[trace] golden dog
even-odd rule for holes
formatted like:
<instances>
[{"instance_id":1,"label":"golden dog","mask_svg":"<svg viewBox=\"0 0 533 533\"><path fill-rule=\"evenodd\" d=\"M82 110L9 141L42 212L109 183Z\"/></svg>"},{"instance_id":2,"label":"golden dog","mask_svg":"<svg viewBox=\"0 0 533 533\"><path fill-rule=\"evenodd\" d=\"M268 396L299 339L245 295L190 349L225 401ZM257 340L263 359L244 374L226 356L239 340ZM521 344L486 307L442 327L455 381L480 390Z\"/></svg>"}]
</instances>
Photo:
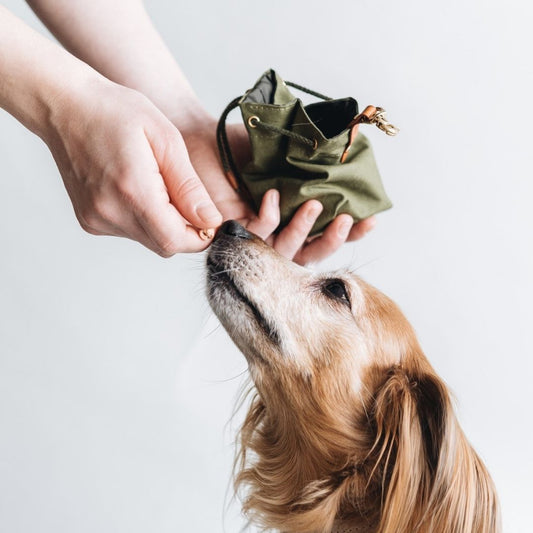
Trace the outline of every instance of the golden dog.
<instances>
[{"instance_id":1,"label":"golden dog","mask_svg":"<svg viewBox=\"0 0 533 533\"><path fill-rule=\"evenodd\" d=\"M208 297L212 307L229 334L246 357L256 392L240 434L240 447L236 476L236 488L244 490L243 507L250 520L265 530L276 529L286 533L334 532L339 533L496 533L501 530L497 497L489 474L459 427L446 387L428 362L407 319L390 299L348 271L317 275L287 260L233 220L222 225L208 253Z\"/></svg>"}]
</instances>

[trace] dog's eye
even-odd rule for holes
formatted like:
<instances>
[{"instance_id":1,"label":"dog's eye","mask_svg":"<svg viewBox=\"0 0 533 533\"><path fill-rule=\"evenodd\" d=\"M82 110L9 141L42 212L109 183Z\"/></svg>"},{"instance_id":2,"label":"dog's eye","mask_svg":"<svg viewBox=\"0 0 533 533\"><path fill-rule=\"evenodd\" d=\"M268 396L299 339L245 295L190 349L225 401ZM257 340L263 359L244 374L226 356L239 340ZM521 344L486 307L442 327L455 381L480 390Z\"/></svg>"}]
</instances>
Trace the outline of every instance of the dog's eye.
<instances>
[{"instance_id":1,"label":"dog's eye","mask_svg":"<svg viewBox=\"0 0 533 533\"><path fill-rule=\"evenodd\" d=\"M337 300L339 300L348 305L350 305L350 301L344 282L341 280L336 279L334 280L329 280L324 284L323 289L326 295Z\"/></svg>"}]
</instances>

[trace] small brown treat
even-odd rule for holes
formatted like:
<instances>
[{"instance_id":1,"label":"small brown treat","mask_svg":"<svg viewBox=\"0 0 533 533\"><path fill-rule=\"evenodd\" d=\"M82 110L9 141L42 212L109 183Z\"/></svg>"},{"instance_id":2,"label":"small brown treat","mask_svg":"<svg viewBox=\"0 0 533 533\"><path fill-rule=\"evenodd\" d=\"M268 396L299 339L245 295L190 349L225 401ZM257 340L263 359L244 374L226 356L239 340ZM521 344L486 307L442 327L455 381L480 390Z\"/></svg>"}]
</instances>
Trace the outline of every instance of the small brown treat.
<instances>
[{"instance_id":1,"label":"small brown treat","mask_svg":"<svg viewBox=\"0 0 533 533\"><path fill-rule=\"evenodd\" d=\"M214 237L215 233L215 229L211 228L207 228L209 229L203 229L199 230L199 235L201 239L206 240L210 240Z\"/></svg>"}]
</instances>

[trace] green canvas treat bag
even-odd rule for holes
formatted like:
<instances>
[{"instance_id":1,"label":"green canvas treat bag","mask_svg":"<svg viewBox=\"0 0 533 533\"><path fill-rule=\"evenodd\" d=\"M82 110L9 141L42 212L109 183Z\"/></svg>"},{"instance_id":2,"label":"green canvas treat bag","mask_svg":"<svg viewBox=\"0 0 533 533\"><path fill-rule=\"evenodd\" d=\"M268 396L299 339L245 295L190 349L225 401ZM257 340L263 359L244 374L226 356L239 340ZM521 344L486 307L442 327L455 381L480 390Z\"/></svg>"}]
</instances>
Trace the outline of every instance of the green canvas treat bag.
<instances>
[{"instance_id":1,"label":"green canvas treat bag","mask_svg":"<svg viewBox=\"0 0 533 533\"><path fill-rule=\"evenodd\" d=\"M266 191L273 188L280 192L281 223L278 230L286 226L300 205L310 199L318 199L324 208L310 235L320 234L338 214L347 213L357 222L392 206L384 190L369 141L358 131L360 123L374 124L391 136L399 131L385 120L383 109L369 106L360 114L357 101L352 98L332 99L293 83L283 81L273 69L263 74L252 88L229 104L222 114L217 129L217 142L224 169L231 183L250 203L256 212ZM240 108L251 146L252 158L243 168L237 168L226 134L226 118L235 107ZM321 101L305 105L290 92L289 86L307 92Z\"/></svg>"}]
</instances>

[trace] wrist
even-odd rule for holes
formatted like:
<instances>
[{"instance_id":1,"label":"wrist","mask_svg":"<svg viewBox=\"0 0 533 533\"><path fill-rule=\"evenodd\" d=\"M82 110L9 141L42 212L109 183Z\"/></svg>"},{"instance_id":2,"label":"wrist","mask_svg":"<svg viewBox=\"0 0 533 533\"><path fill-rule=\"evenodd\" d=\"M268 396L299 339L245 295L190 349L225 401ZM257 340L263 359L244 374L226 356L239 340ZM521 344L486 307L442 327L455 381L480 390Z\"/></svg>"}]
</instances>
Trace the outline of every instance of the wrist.
<instances>
[{"instance_id":1,"label":"wrist","mask_svg":"<svg viewBox=\"0 0 533 533\"><path fill-rule=\"evenodd\" d=\"M204 126L209 125L216 121L204 108L192 90L185 92L178 92L167 100L167 105L159 106L162 111L184 136L188 134L204 129Z\"/></svg>"},{"instance_id":2,"label":"wrist","mask_svg":"<svg viewBox=\"0 0 533 533\"><path fill-rule=\"evenodd\" d=\"M45 82L39 88L35 95L35 100L39 108L39 112L35 114L34 122L29 128L47 143L51 137L56 135L58 131L65 123L80 119L79 114L81 107L86 103L94 102L94 95L98 93L101 87L112 85L111 81L107 80L82 62L72 58L77 64L65 65L63 69L50 73ZM69 80L65 84L64 80Z\"/></svg>"},{"instance_id":3,"label":"wrist","mask_svg":"<svg viewBox=\"0 0 533 533\"><path fill-rule=\"evenodd\" d=\"M113 89L114 84L88 67L72 73L66 86L58 85L56 79L50 81L45 94L40 97L42 111L38 125L31 130L37 135L50 147L58 142L63 143L65 139L86 135L86 130L96 118L99 110L106 102L109 89Z\"/></svg>"},{"instance_id":4,"label":"wrist","mask_svg":"<svg viewBox=\"0 0 533 533\"><path fill-rule=\"evenodd\" d=\"M33 30L0 6L0 105L30 130L41 137L45 136L50 124L50 116L61 103L66 93L79 91L92 80L102 77L92 69L57 45Z\"/></svg>"},{"instance_id":5,"label":"wrist","mask_svg":"<svg viewBox=\"0 0 533 533\"><path fill-rule=\"evenodd\" d=\"M119 0L112 2L97 0L90 2L63 2L59 11L52 1L34 0L30 2L38 15L66 48L109 80L142 93L172 122L183 132L197 132L198 126L214 121L201 105L189 82L153 25L141 1Z\"/></svg>"}]
</instances>

